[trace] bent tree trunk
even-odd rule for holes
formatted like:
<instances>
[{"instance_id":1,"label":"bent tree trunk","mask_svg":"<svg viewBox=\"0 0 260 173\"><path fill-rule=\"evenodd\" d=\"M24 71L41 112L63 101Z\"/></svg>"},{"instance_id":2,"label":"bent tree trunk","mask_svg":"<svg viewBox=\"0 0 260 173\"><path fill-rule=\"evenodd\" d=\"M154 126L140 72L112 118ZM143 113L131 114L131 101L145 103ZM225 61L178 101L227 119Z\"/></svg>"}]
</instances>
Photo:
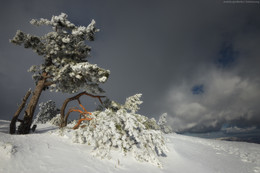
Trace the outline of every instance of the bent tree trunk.
<instances>
[{"instance_id":1,"label":"bent tree trunk","mask_svg":"<svg viewBox=\"0 0 260 173\"><path fill-rule=\"evenodd\" d=\"M47 74L45 73L43 73L42 78L43 79L39 80L34 91L29 103L28 104L27 109L25 111L24 117L22 121L21 122L20 127L19 125L17 134L28 134L30 131L31 126L33 117L35 110L36 107L40 96L43 90L46 85Z\"/></svg>"},{"instance_id":2,"label":"bent tree trunk","mask_svg":"<svg viewBox=\"0 0 260 173\"><path fill-rule=\"evenodd\" d=\"M16 130L16 123L20 114L20 113L23 109L27 101L27 100L29 97L31 93L31 89L30 88L24 97L21 104L20 105L18 109L15 113L11 121L10 126L9 133L11 134L15 134Z\"/></svg>"}]
</instances>

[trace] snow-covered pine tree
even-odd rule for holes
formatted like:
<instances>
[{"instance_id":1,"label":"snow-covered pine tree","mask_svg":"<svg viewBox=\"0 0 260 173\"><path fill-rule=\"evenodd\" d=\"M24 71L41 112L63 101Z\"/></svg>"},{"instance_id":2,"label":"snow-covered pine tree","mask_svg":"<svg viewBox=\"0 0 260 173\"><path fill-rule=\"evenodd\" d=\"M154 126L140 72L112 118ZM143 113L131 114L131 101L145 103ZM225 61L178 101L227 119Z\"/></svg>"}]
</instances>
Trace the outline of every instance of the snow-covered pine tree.
<instances>
[{"instance_id":1,"label":"snow-covered pine tree","mask_svg":"<svg viewBox=\"0 0 260 173\"><path fill-rule=\"evenodd\" d=\"M67 19L68 16L64 13L62 13L58 16L53 16L51 20L45 19L36 20L34 18L30 23L37 26L44 25L48 25L52 27L53 31L43 36L36 36L28 34L18 30L11 42L18 45L24 45L25 48L30 48L38 54L38 55L43 56L43 63L39 65L34 65L28 70L33 73L33 78L36 83L36 87L33 93L33 95L25 111L24 119L23 120L18 131L19 134L28 134L31 126L34 112L42 91L49 88L53 91L68 93L74 93L80 90L95 94L99 93L104 91L99 86L100 83L104 83L108 78L110 72L97 66L98 65L89 63L87 58L89 57L91 49L84 41L93 41L95 37L95 33L99 31L95 26L95 22L93 19L87 27L83 26L76 26Z\"/></svg>"},{"instance_id":2,"label":"snow-covered pine tree","mask_svg":"<svg viewBox=\"0 0 260 173\"><path fill-rule=\"evenodd\" d=\"M163 113L159 118L158 124L162 132L167 133L165 134L169 133L172 133L173 132L172 128L168 125L167 124L167 113Z\"/></svg>"},{"instance_id":3,"label":"snow-covered pine tree","mask_svg":"<svg viewBox=\"0 0 260 173\"><path fill-rule=\"evenodd\" d=\"M106 110L92 112L93 119L91 121L83 122L81 127L75 130L70 129L76 124L76 120L67 126L70 128L60 128L55 134L69 137L73 142L78 143L87 144L93 147L93 155L103 158L111 158L111 150L118 150L122 153L127 154L132 154L138 161L151 163L162 168L162 165L159 159L160 156L166 156L168 151L164 137L159 127L154 119L149 119L148 117L135 113L142 101L140 100L141 94L137 94L127 98L125 104L121 105L113 101L108 101Z\"/></svg>"},{"instance_id":4,"label":"snow-covered pine tree","mask_svg":"<svg viewBox=\"0 0 260 173\"><path fill-rule=\"evenodd\" d=\"M139 109L139 105L140 105L144 102L140 100L140 99L142 95L143 94L136 94L132 96L127 98L124 106L125 108L126 109L132 112L133 113L137 112L140 108Z\"/></svg>"},{"instance_id":5,"label":"snow-covered pine tree","mask_svg":"<svg viewBox=\"0 0 260 173\"><path fill-rule=\"evenodd\" d=\"M39 106L39 111L34 121L35 124L39 123L43 124L49 121L55 117L57 115L58 111L58 110L54 101L50 100L49 101L40 103Z\"/></svg>"}]
</instances>

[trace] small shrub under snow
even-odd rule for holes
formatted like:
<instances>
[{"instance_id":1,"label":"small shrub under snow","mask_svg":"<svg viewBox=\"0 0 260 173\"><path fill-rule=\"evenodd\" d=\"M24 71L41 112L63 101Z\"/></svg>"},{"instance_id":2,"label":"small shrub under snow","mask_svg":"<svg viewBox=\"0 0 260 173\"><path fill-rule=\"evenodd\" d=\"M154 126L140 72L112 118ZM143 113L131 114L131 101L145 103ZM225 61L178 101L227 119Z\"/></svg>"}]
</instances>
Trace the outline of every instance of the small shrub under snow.
<instances>
[{"instance_id":1,"label":"small shrub under snow","mask_svg":"<svg viewBox=\"0 0 260 173\"><path fill-rule=\"evenodd\" d=\"M145 123L148 119L147 117L137 114L128 113L125 109L121 109L115 112L107 108L104 112L94 112L93 114L95 118L89 122L81 124L85 127L76 130L72 132L70 129L64 129L63 133L74 133L72 138L73 142L78 143L87 144L94 147L93 154L102 158L110 158L110 150L114 148L114 149L118 149L126 154L128 152L132 152L137 160L149 162L158 166L162 166L157 156L165 155L167 151L167 148L163 137L161 131L158 130L148 129L145 127ZM72 127L75 124L71 124Z\"/></svg>"},{"instance_id":2,"label":"small shrub under snow","mask_svg":"<svg viewBox=\"0 0 260 173\"><path fill-rule=\"evenodd\" d=\"M61 116L62 115L58 114L50 120L49 123L56 126L60 126L61 122Z\"/></svg>"},{"instance_id":3,"label":"small shrub under snow","mask_svg":"<svg viewBox=\"0 0 260 173\"><path fill-rule=\"evenodd\" d=\"M131 105L134 110L127 111L125 105L121 106L119 110L115 111L109 108L102 111L97 111L92 113L93 119L90 121L81 124L81 128L74 131L69 128L65 128L60 131L63 135L73 136L72 137L73 142L78 143L87 144L93 147L93 154L102 158L111 158L111 150L118 150L126 154L129 153L133 154L137 160L142 161L149 162L160 167L162 166L158 158L160 156L166 156L167 149L164 138L161 131L154 129L159 129L159 126L157 125L155 120L136 113L134 112L139 109L133 101ZM68 127L74 127L75 123L68 124ZM141 96L135 96L135 98L139 98ZM139 99L135 99L140 103L141 103Z\"/></svg>"}]
</instances>

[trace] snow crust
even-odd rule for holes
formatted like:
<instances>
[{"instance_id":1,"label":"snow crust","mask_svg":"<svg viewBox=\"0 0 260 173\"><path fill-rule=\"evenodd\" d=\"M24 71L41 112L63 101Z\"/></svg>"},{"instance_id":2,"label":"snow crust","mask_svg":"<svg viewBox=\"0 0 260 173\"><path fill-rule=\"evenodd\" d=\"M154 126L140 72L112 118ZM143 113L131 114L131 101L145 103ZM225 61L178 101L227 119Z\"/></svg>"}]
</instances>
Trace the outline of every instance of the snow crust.
<instances>
[{"instance_id":1,"label":"snow crust","mask_svg":"<svg viewBox=\"0 0 260 173\"><path fill-rule=\"evenodd\" d=\"M58 128L50 124L39 124L35 133L27 135L8 135L9 121L0 120L0 172L7 173L14 173L18 172L25 173L43 173L47 172L52 173L76 172L78 173L89 172L93 173L108 172L124 172L128 173L133 172L137 173L149 172L154 173L158 172L173 173L192 173L196 172L203 173L215 173L219 172L224 173L260 173L260 145L256 144L241 142L235 142L204 139L174 134L169 134L163 136L167 139L167 146L169 150L166 157L159 158L164 168L160 168L145 162L140 162L129 156L125 155L118 151L112 151L111 155L111 159L102 159L95 157L91 154L92 148L86 144L73 143L70 138L58 136L53 134Z\"/></svg>"}]
</instances>

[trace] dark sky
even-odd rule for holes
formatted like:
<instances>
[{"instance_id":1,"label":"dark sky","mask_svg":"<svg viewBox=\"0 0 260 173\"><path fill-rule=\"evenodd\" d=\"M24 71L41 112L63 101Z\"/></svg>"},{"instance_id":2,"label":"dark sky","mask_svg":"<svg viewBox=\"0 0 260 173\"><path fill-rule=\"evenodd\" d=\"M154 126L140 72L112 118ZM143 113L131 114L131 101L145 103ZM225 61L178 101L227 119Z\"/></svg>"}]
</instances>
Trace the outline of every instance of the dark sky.
<instances>
[{"instance_id":1,"label":"dark sky","mask_svg":"<svg viewBox=\"0 0 260 173\"><path fill-rule=\"evenodd\" d=\"M0 10L1 29L0 36L0 75L1 79L0 92L0 119L10 120L17 108L18 103L29 88L34 88L34 82L27 70L31 65L41 63L42 59L31 50L25 49L21 46L12 45L9 41L15 34L18 29L28 33L42 35L48 32L48 28L31 26L29 22L32 19L46 18L50 19L53 15L58 15L62 12L68 14L70 21L78 25L88 25L93 18L97 21L97 27L102 30L97 34L96 41L88 44L92 47L92 56L89 61L111 71L111 75L107 83L103 87L107 96L123 104L126 98L137 93L142 93L144 102L139 113L151 117L157 118L160 114L167 112L169 116L169 121L172 127L176 131L205 132L217 130L224 126L230 125L242 128L260 128L260 57L260 6L259 1L242 1L235 3L219 0L212 1L204 0L177 1L161 0L109 0L105 1L99 0L65 0L61 1L46 0L42 1L34 0L9 0L1 1ZM72 95L51 93L46 90L42 95L40 102L52 99L60 106L64 100Z\"/></svg>"}]
</instances>

